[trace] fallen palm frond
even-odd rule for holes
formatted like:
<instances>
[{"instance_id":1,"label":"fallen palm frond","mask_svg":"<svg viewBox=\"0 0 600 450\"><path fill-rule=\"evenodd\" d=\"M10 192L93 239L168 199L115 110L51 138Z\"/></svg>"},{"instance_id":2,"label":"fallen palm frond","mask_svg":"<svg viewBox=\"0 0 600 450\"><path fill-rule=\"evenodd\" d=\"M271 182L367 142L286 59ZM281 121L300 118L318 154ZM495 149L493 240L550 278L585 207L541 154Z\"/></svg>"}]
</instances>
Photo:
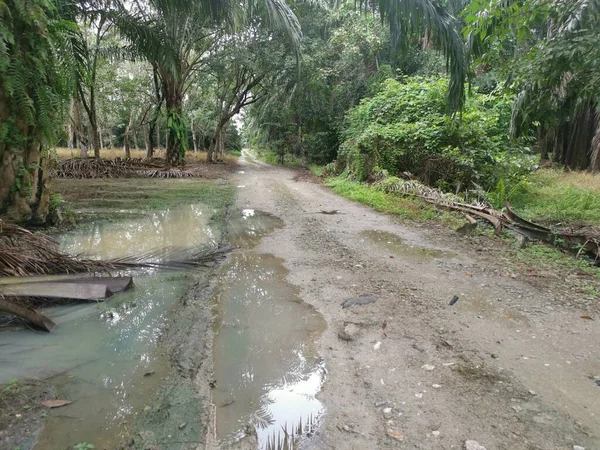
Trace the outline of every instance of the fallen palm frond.
<instances>
[{"instance_id":1,"label":"fallen palm frond","mask_svg":"<svg viewBox=\"0 0 600 450\"><path fill-rule=\"evenodd\" d=\"M27 298L29 292L34 297L44 296L44 290L48 293L48 297L60 297L60 289L77 290L78 296L67 295L68 298L80 298L85 292L84 280L73 277L68 281L55 279L55 283L62 283L62 289L52 285L48 279L40 279L39 275L78 274L103 273L108 274L114 271L144 269L191 270L211 264L216 260L223 257L230 250L226 248L198 249L194 251L187 249L164 249L151 253L136 256L107 260L81 258L61 252L56 241L44 235L36 234L17 225L0 219L0 277L20 277L24 282L4 278L0 284L0 311L4 311L24 319L49 332L55 326L51 321L31 307ZM92 280L86 288L93 288L102 293L103 298L109 294L109 288L119 280L115 278L110 281ZM94 297L98 295L90 292L88 297ZM130 283L124 283L125 288Z\"/></svg>"},{"instance_id":2,"label":"fallen palm frond","mask_svg":"<svg viewBox=\"0 0 600 450\"><path fill-rule=\"evenodd\" d=\"M425 185L416 180L404 180L394 177L385 177L376 181L372 186L387 193L393 193L398 195L413 196L439 207L459 212L465 215L470 223L458 229L473 229L473 216L492 224L497 235L505 228L526 238L543 242L578 254L586 253L600 264L600 234L595 230L587 230L577 233L570 230L551 229L547 227L536 224L521 217L511 209L510 202L506 202L504 210L500 211L483 202L472 204L467 203L459 197Z\"/></svg>"},{"instance_id":3,"label":"fallen palm frond","mask_svg":"<svg viewBox=\"0 0 600 450\"><path fill-rule=\"evenodd\" d=\"M202 170L197 167L192 166L184 168L166 168L164 160L159 158L109 159L79 158L71 158L58 161L58 166L54 171L53 176L59 178L82 179L113 178L193 178L204 177L206 174L206 170Z\"/></svg>"},{"instance_id":4,"label":"fallen palm frond","mask_svg":"<svg viewBox=\"0 0 600 450\"><path fill-rule=\"evenodd\" d=\"M33 233L13 223L0 220L0 276L18 276L64 274L103 272L143 268L188 269L204 266L227 253L228 248L220 248L207 250L199 249L195 252L179 249L165 249L140 255L107 260L102 260L79 258L60 251L57 242L46 236Z\"/></svg>"}]
</instances>

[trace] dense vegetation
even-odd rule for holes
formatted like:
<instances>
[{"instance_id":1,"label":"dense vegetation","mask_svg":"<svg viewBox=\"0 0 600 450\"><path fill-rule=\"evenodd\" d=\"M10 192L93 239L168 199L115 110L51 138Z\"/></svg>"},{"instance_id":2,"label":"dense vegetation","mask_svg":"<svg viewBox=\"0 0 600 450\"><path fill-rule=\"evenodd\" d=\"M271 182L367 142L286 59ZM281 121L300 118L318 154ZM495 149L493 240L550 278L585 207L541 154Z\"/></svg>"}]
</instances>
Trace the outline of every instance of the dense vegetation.
<instances>
[{"instance_id":1,"label":"dense vegetation","mask_svg":"<svg viewBox=\"0 0 600 450\"><path fill-rule=\"evenodd\" d=\"M527 191L522 179L542 158L572 169L600 170L599 50L597 44L600 7L597 1L567 0L559 3L540 0L517 2L492 1L382 0L375 2L303 2L272 0L255 2L152 0L128 2L101 0L0 0L0 212L18 221L45 222L50 202L48 171L56 144L72 148L84 157L102 157L104 148L123 147L123 158L131 157L131 148L144 147L148 157L163 147L167 165L183 165L186 151L206 151L208 162L217 162L226 149L239 151L243 143L237 126L242 123L246 144L265 153L272 160L290 160L327 165L327 174L341 174L351 180L368 181L389 175L412 178L446 191L472 193L496 204Z\"/></svg>"}]
</instances>

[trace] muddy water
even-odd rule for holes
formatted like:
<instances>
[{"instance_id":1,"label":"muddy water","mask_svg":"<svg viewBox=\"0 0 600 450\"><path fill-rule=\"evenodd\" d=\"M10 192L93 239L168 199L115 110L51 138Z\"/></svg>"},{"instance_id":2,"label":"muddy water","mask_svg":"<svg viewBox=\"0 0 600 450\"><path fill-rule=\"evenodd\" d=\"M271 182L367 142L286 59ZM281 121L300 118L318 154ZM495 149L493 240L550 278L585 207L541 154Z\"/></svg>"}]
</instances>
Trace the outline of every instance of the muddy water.
<instances>
[{"instance_id":1,"label":"muddy water","mask_svg":"<svg viewBox=\"0 0 600 450\"><path fill-rule=\"evenodd\" d=\"M283 442L283 430L295 435L306 433L316 422L324 407L316 397L324 380L325 369L313 343L326 326L325 319L299 297L297 289L285 281L287 273L282 260L271 255L242 250L231 254L227 262L219 270L214 299L218 309L215 340L213 348L214 372L217 383L213 393L216 410L216 432L219 439L229 441L242 438L250 428L256 431L258 447L262 449L276 441ZM256 245L261 236L282 224L278 219L252 210L245 210L231 221L229 240L236 246L248 249ZM294 444L288 441L289 449Z\"/></svg>"},{"instance_id":2,"label":"muddy water","mask_svg":"<svg viewBox=\"0 0 600 450\"><path fill-rule=\"evenodd\" d=\"M135 288L97 304L76 304L44 310L58 325L52 334L37 334L28 330L0 333L0 345L3 349L0 366L0 383L14 378L51 376L50 381L56 388L59 398L71 400L72 404L49 411L49 419L35 449L64 449L81 442L91 442L98 448L117 448L122 436L126 436L134 415L151 402L152 394L168 371L167 358L156 350L170 312L176 307L185 290L185 276L177 273L145 273L134 275ZM131 221L98 224L64 236L62 240L62 248L76 254L84 253L92 257L117 257L146 252L154 254L156 260L162 256L156 251L165 247L188 248L213 244L219 231L208 225L213 212L199 205L192 205L158 213Z\"/></svg>"},{"instance_id":3,"label":"muddy water","mask_svg":"<svg viewBox=\"0 0 600 450\"><path fill-rule=\"evenodd\" d=\"M425 262L437 258L447 258L455 256L452 252L445 251L424 247L410 245L406 240L399 236L389 232L377 230L366 230L359 233L359 236L363 239L375 244L381 248L388 251L396 256L405 256L419 262Z\"/></svg>"}]
</instances>

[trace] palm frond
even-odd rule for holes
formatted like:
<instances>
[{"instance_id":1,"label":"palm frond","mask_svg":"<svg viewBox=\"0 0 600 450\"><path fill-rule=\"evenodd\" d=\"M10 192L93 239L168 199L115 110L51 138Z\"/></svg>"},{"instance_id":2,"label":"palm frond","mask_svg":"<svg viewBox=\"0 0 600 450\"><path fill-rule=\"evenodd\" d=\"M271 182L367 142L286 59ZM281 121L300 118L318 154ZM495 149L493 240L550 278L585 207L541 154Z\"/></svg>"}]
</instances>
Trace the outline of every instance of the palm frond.
<instances>
[{"instance_id":1,"label":"palm frond","mask_svg":"<svg viewBox=\"0 0 600 450\"><path fill-rule=\"evenodd\" d=\"M464 44L460 32L458 20L435 0L379 0L378 4L381 18L389 24L392 36L393 46L404 52L408 51L411 36L423 36L425 32L431 33L431 39L435 46L444 53L450 78L448 96L450 111L454 113L461 109L464 102L467 62ZM366 7L367 3L362 6Z\"/></svg>"}]
</instances>

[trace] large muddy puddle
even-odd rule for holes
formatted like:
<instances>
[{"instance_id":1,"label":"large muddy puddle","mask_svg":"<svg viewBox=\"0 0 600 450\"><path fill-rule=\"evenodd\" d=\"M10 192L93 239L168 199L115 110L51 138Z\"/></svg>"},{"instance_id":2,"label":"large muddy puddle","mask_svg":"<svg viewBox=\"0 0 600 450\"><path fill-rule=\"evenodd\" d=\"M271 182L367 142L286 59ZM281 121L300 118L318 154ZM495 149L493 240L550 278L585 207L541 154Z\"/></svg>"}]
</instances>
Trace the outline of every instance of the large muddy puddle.
<instances>
[{"instance_id":1,"label":"large muddy puddle","mask_svg":"<svg viewBox=\"0 0 600 450\"><path fill-rule=\"evenodd\" d=\"M215 387L213 391L213 399L216 406L216 435L222 442L234 441L248 434L256 434L258 448L294 448L299 436L310 433L323 410L323 406L316 397L324 381L325 371L323 362L317 353L314 342L327 325L322 316L300 298L297 289L286 281L287 270L283 266L283 260L268 254L260 254L250 250L240 250L231 254L227 262L218 271L214 300L217 308L216 335L213 348ZM236 246L247 249L255 246L261 236L282 224L279 219L253 210L243 210L239 216L231 219L229 240Z\"/></svg>"},{"instance_id":2,"label":"large muddy puddle","mask_svg":"<svg viewBox=\"0 0 600 450\"><path fill-rule=\"evenodd\" d=\"M359 237L367 241L375 244L384 250L387 250L395 256L403 256L418 262L426 262L434 259L443 258L450 258L455 256L453 252L419 246L414 246L410 244L402 237L389 232L377 230L366 230L359 233Z\"/></svg>"},{"instance_id":3,"label":"large muddy puddle","mask_svg":"<svg viewBox=\"0 0 600 450\"><path fill-rule=\"evenodd\" d=\"M42 310L58 325L52 333L34 333L30 329L0 333L0 383L23 377L46 378L55 386L59 398L73 401L69 405L48 411L48 423L34 448L45 450L66 449L78 443L91 442L98 448L114 449L126 434L136 414L151 404L154 392L168 372L167 358L159 350L159 342L170 313L178 304L186 288L185 274L173 272L134 274L134 289L115 295L102 303L65 305ZM84 254L91 257L115 258L140 253L151 255L154 260L161 260L162 248L193 249L213 245L220 232L210 225L210 219L214 212L200 205L189 205L184 207L155 213L134 220L96 224L61 237L62 248L74 254Z\"/></svg>"}]
</instances>

